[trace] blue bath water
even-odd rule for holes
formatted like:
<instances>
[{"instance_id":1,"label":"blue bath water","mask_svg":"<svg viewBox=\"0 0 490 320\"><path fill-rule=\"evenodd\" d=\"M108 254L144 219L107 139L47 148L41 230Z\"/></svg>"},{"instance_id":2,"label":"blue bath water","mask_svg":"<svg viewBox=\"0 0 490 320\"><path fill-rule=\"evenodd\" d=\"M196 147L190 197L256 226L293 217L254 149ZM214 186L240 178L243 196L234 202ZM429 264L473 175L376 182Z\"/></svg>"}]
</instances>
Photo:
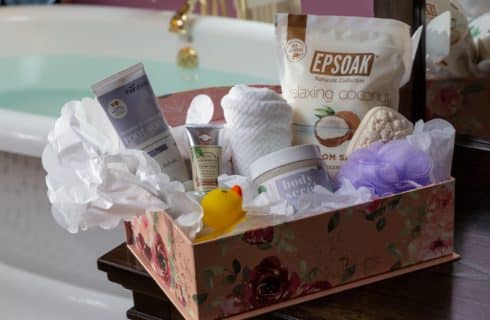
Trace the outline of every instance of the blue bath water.
<instances>
[{"instance_id":1,"label":"blue bath water","mask_svg":"<svg viewBox=\"0 0 490 320\"><path fill-rule=\"evenodd\" d=\"M201 68L192 71L182 69L173 64L158 61L105 57L37 55L33 56L25 56L0 58L0 108L53 117L58 117L61 106L68 101L94 95L90 92L90 86L99 80L138 62L143 62L155 92L158 95L187 90L214 86L231 85L239 83L262 83L266 84L277 83L274 79L268 79L240 74Z\"/></svg>"}]
</instances>

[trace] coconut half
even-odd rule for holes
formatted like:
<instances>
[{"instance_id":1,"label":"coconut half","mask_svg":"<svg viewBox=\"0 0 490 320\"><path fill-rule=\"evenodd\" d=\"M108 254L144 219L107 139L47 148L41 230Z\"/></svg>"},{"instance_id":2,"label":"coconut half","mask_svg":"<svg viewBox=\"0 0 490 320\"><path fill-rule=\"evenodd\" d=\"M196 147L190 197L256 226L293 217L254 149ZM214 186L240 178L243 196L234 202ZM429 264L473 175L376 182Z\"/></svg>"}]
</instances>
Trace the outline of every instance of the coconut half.
<instances>
[{"instance_id":1,"label":"coconut half","mask_svg":"<svg viewBox=\"0 0 490 320\"><path fill-rule=\"evenodd\" d=\"M351 128L345 119L335 115L331 115L322 118L317 121L314 126L315 136L319 143L325 146L330 147L335 147L340 145L344 142L350 139L352 136Z\"/></svg>"}]
</instances>

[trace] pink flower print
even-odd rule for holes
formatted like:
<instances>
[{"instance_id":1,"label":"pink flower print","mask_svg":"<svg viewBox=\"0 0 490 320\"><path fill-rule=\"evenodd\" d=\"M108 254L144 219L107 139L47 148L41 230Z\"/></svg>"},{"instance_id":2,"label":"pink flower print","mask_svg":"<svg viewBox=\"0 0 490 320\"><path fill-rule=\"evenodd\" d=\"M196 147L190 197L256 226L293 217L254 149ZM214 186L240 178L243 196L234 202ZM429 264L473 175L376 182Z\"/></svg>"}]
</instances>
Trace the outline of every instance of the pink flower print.
<instances>
[{"instance_id":1,"label":"pink flower print","mask_svg":"<svg viewBox=\"0 0 490 320\"><path fill-rule=\"evenodd\" d=\"M442 187L436 189L427 201L426 206L427 212L435 212L442 211L448 208L452 204L454 196L453 191L446 187Z\"/></svg>"},{"instance_id":2,"label":"pink flower print","mask_svg":"<svg viewBox=\"0 0 490 320\"><path fill-rule=\"evenodd\" d=\"M146 215L141 215L143 216L134 216L131 220L131 227L133 231L133 232L138 233L142 232L146 230L147 230L149 223L148 219Z\"/></svg>"},{"instance_id":3,"label":"pink flower print","mask_svg":"<svg viewBox=\"0 0 490 320\"><path fill-rule=\"evenodd\" d=\"M276 257L271 256L263 259L260 264L255 267L250 273L248 281L245 284L245 299L248 304L254 308L275 303L286 299L296 295L296 291L302 282L296 272L289 272L288 268L282 265L279 259Z\"/></svg>"},{"instance_id":4,"label":"pink flower print","mask_svg":"<svg viewBox=\"0 0 490 320\"><path fill-rule=\"evenodd\" d=\"M421 231L414 240L411 241L408 247L409 256L413 261L418 262L428 260L450 254L453 249L453 241L452 232L447 230L436 224L424 224Z\"/></svg>"},{"instance_id":5,"label":"pink flower print","mask_svg":"<svg viewBox=\"0 0 490 320\"><path fill-rule=\"evenodd\" d=\"M178 284L176 289L177 291L177 296L178 302L179 302L181 306L185 307L187 305L186 296L185 292L183 288L180 284Z\"/></svg>"},{"instance_id":6,"label":"pink flower print","mask_svg":"<svg viewBox=\"0 0 490 320\"><path fill-rule=\"evenodd\" d=\"M229 295L226 299L221 302L220 307L221 311L222 311L224 316L227 316L237 314L245 311L249 309L244 304L241 298L233 295Z\"/></svg>"},{"instance_id":7,"label":"pink flower print","mask_svg":"<svg viewBox=\"0 0 490 320\"><path fill-rule=\"evenodd\" d=\"M421 230L409 244L408 251L410 258L416 261L422 261L446 255L451 253L453 249L453 221L449 216L440 213L452 206L454 198L454 194L452 190L446 187L442 187L436 189L428 199L426 203L426 214L421 224Z\"/></svg>"},{"instance_id":8,"label":"pink flower print","mask_svg":"<svg viewBox=\"0 0 490 320\"><path fill-rule=\"evenodd\" d=\"M457 112L457 108L462 104L463 100L463 96L460 89L457 85L453 84L449 84L442 88L434 88L433 93L429 101L428 109L432 114L432 116L436 116L447 117L453 116Z\"/></svg>"},{"instance_id":9,"label":"pink flower print","mask_svg":"<svg viewBox=\"0 0 490 320\"><path fill-rule=\"evenodd\" d=\"M151 249L146 242L142 234L140 233L139 232L135 240L134 241L136 244L136 246L140 252L144 253L145 257L149 260L151 260Z\"/></svg>"},{"instance_id":10,"label":"pink flower print","mask_svg":"<svg viewBox=\"0 0 490 320\"><path fill-rule=\"evenodd\" d=\"M166 285L169 286L171 281L171 273L167 249L161 238L159 234L156 234L152 248L151 252L152 260L152 267L163 280Z\"/></svg>"},{"instance_id":11,"label":"pink flower print","mask_svg":"<svg viewBox=\"0 0 490 320\"><path fill-rule=\"evenodd\" d=\"M242 237L242 240L247 243L251 245L256 245L269 244L273 241L274 237L274 228L272 227L268 227L266 228L253 230L251 231L245 232Z\"/></svg>"},{"instance_id":12,"label":"pink flower print","mask_svg":"<svg viewBox=\"0 0 490 320\"><path fill-rule=\"evenodd\" d=\"M140 217L140 221L144 231L145 230L148 228L149 223L147 215L145 214Z\"/></svg>"}]
</instances>

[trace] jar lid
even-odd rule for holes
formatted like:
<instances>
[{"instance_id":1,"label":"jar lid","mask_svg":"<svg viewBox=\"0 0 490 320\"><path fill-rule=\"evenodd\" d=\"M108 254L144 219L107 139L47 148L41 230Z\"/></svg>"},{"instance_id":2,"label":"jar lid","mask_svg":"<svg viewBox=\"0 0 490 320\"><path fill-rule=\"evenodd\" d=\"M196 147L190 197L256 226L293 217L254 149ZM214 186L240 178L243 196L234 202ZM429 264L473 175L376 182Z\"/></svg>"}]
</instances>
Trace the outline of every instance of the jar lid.
<instances>
[{"instance_id":1,"label":"jar lid","mask_svg":"<svg viewBox=\"0 0 490 320\"><path fill-rule=\"evenodd\" d=\"M321 155L319 147L317 145L310 144L306 145L302 145L285 148L275 152L266 155L254 161L250 166L250 174L253 181L266 172L285 165L299 161L316 159L321 160Z\"/></svg>"}]
</instances>

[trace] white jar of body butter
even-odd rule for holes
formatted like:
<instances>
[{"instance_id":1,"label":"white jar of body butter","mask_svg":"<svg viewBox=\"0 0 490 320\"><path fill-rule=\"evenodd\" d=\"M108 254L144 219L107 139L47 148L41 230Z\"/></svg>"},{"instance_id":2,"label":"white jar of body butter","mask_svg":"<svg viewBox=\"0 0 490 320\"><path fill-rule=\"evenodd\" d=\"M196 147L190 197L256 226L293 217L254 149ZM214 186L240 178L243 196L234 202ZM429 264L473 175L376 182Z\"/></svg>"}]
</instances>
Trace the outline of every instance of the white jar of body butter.
<instances>
[{"instance_id":1,"label":"white jar of body butter","mask_svg":"<svg viewBox=\"0 0 490 320\"><path fill-rule=\"evenodd\" d=\"M301 195L311 192L317 184L331 190L332 186L330 182L324 162L321 157L320 148L316 145L310 144L290 147L271 153L256 160L250 166L250 171L252 180L258 187L259 193L266 192L274 200L285 200L298 210L298 202Z\"/></svg>"}]
</instances>

